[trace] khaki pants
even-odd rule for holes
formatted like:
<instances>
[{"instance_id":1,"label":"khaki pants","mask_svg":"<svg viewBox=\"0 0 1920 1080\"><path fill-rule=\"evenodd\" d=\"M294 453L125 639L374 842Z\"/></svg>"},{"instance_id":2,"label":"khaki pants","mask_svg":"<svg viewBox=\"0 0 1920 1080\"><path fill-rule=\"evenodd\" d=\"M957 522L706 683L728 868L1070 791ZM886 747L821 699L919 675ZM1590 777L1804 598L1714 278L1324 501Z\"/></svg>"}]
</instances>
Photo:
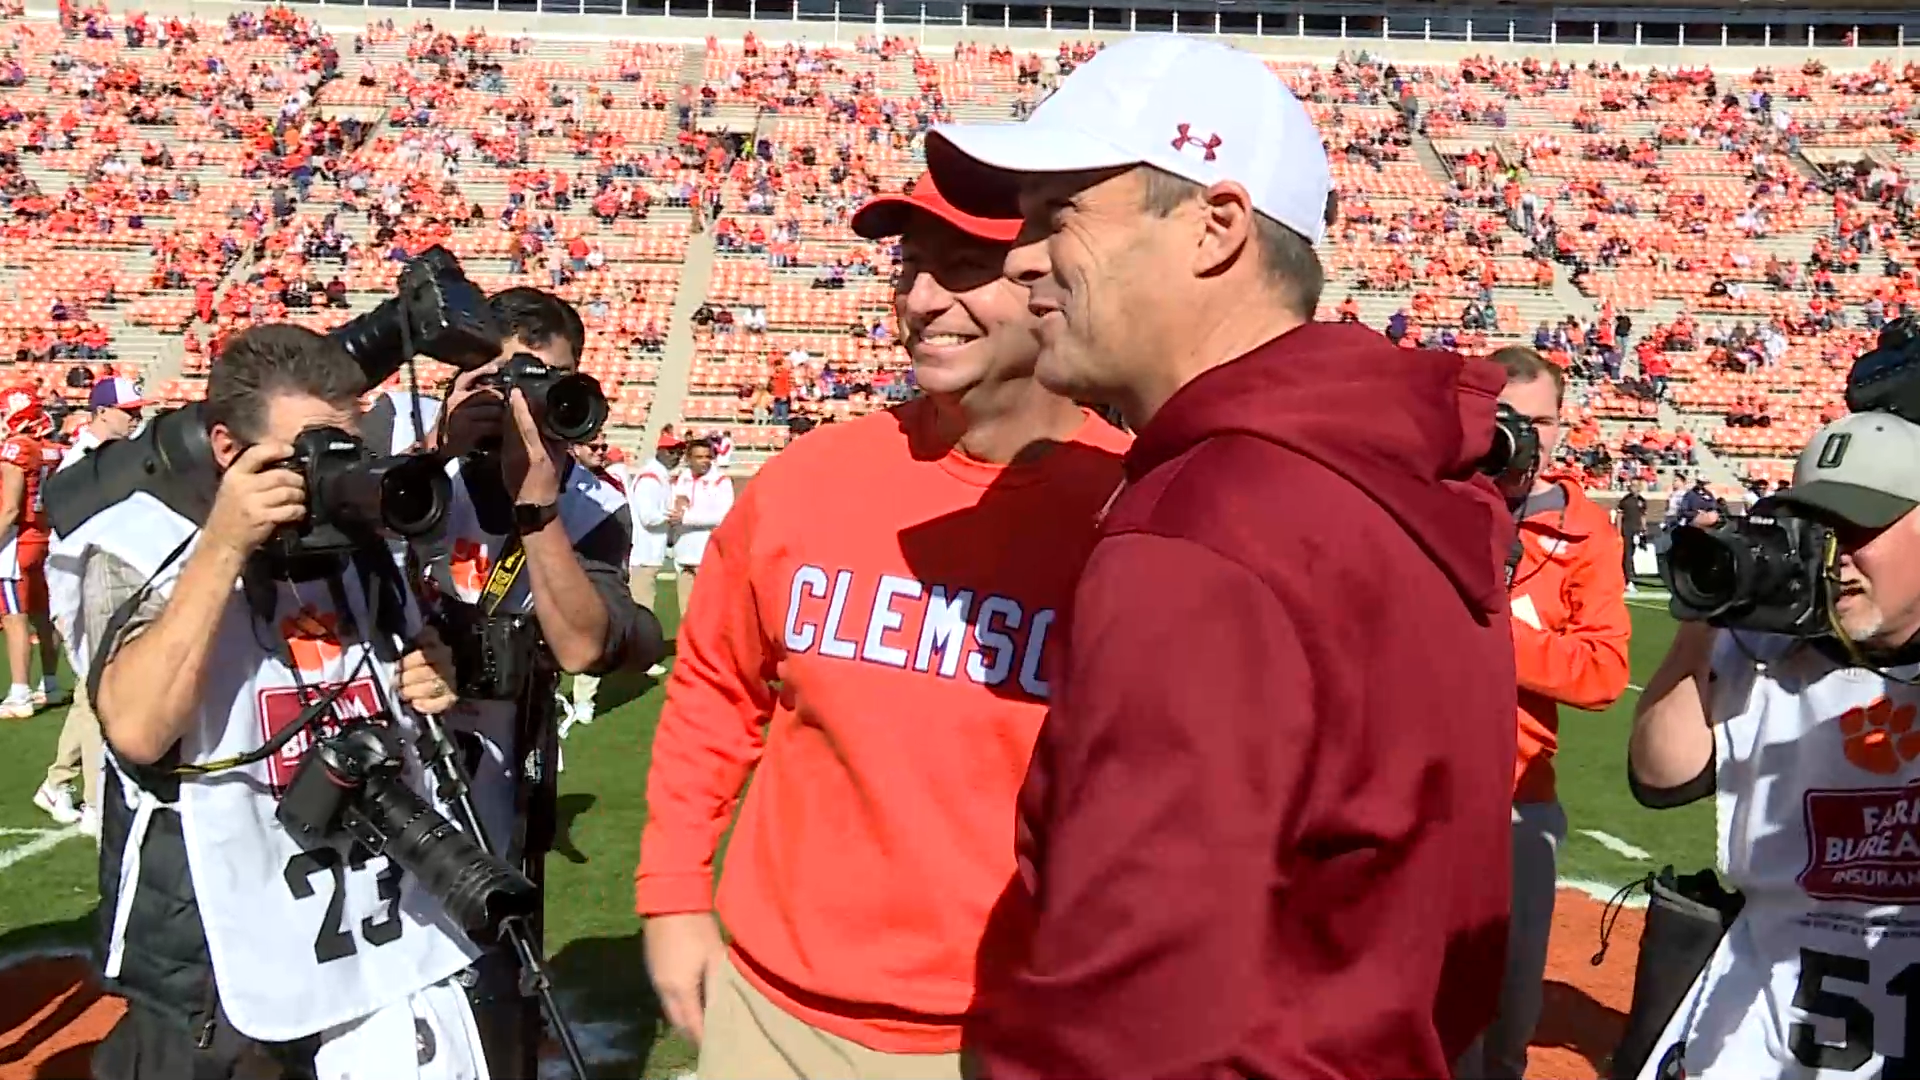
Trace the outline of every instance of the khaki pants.
<instances>
[{"instance_id":1,"label":"khaki pants","mask_svg":"<svg viewBox=\"0 0 1920 1080\"><path fill-rule=\"evenodd\" d=\"M701 1080L956 1080L962 1076L961 1054L893 1054L880 1052L810 1026L777 1007L746 980L730 960L720 966L707 987L704 1028L697 1069Z\"/></svg>"},{"instance_id":2,"label":"khaki pants","mask_svg":"<svg viewBox=\"0 0 1920 1080\"><path fill-rule=\"evenodd\" d=\"M677 565L675 582L679 617L684 620L694 588L698 567L692 566Z\"/></svg>"},{"instance_id":3,"label":"khaki pants","mask_svg":"<svg viewBox=\"0 0 1920 1080\"><path fill-rule=\"evenodd\" d=\"M630 595L635 602L650 610L654 610L657 597L657 589L661 566L630 566Z\"/></svg>"},{"instance_id":4,"label":"khaki pants","mask_svg":"<svg viewBox=\"0 0 1920 1080\"><path fill-rule=\"evenodd\" d=\"M656 598L659 567L631 566L630 571L630 595L635 602L652 611ZM601 681L600 677L582 674L574 676L572 687L572 700L576 711L583 709L592 709L597 691Z\"/></svg>"},{"instance_id":5,"label":"khaki pants","mask_svg":"<svg viewBox=\"0 0 1920 1080\"><path fill-rule=\"evenodd\" d=\"M104 749L100 726L88 700L85 679L78 679L58 742L55 759L47 770L46 781L50 786L59 787L69 784L77 775L82 781L83 803L98 808Z\"/></svg>"}]
</instances>

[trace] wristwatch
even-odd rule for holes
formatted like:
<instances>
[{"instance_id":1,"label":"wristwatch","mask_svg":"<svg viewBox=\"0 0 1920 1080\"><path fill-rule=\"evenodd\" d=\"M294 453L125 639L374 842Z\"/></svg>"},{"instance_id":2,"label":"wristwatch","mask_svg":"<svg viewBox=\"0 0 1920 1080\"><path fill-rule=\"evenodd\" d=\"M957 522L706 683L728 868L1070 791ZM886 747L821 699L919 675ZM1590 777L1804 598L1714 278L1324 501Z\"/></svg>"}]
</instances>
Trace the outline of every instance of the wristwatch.
<instances>
[{"instance_id":1,"label":"wristwatch","mask_svg":"<svg viewBox=\"0 0 1920 1080\"><path fill-rule=\"evenodd\" d=\"M559 510L556 501L543 504L532 504L516 503L513 508L514 524L517 532L521 535L537 532L559 517Z\"/></svg>"}]
</instances>

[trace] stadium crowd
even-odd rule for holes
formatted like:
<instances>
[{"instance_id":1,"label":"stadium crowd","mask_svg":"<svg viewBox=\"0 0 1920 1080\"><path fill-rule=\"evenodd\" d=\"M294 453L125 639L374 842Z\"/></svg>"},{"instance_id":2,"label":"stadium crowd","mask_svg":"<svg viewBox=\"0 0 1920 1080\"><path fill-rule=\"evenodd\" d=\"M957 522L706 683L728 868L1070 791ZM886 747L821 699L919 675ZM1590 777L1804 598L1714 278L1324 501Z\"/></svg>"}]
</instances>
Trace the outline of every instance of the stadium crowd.
<instances>
[{"instance_id":1,"label":"stadium crowd","mask_svg":"<svg viewBox=\"0 0 1920 1080\"><path fill-rule=\"evenodd\" d=\"M404 266L439 245L491 296L536 293L610 403L608 432L568 449L631 533L623 575L642 609L670 579L685 627L648 785L652 809L637 886L652 976L673 1022L702 1040L702 1075L821 1074L956 1075L963 1033L1000 1076L1187 1072L1221 1054L1275 1076L1331 1053L1338 1068L1520 1077L1538 1013L1557 846L1568 830L1552 778L1560 708L1603 709L1624 693L1636 555L1669 525L1716 525L1746 496L1800 496L1794 457L1843 414L1845 372L1883 326L1920 303L1910 166L1920 69L1655 70L1481 58L1417 67L1362 53L1307 66L1157 36L1036 55L977 43L934 54L895 36L841 46L766 41L606 42L582 57L526 38L379 21L342 49L316 22L279 6L209 24L62 2L51 25L10 7L0 21L0 253L14 297L0 306L0 352L12 352L0 416L0 610L13 676L0 716L20 720L67 701L38 564L50 540L39 485L94 444L131 435L149 408L202 400L231 347L250 356L276 325L329 329L393 291ZM1092 172L1005 160L981 118L1042 124L1075 108L1074 88L1124 78L1128 54L1181 66L1197 84L1156 87L1196 116L1122 164L1147 166L1058 197L1106 262L1020 237L1019 207L987 197L996 177ZM1339 901L1430 931L1413 948L1347 941L1317 1003L1269 985L1246 944L1271 913L1257 895L1274 845L1297 856L1292 915L1317 931ZM847 884L887 879L896 823L870 820L861 782L872 778L946 849L978 850L1017 803L1027 910L1001 911L1005 866L987 859L936 906L907 910L918 879L856 899ZM1417 805L1426 769L1475 759L1427 833L1287 770L1256 778L1197 738L1202 714L1245 723L1228 745L1275 764L1274 702L1331 775L1366 779L1378 805ZM1431 651L1432 627L1366 616L1369 645L1410 676L1396 692L1357 679L1294 629L1352 619L1355 595L1444 623L1450 652ZM78 706L35 803L99 833L98 722ZM1154 281L1118 268L1119 199L1145 206L1143 243L1204 220L1206 272ZM1221 144L1279 121L1325 179L1211 170ZM900 671L930 677L899 707L925 717L950 775L903 771L926 754L861 726ZM1366 400L1449 430L1445 447L1365 423L1361 404L1299 374L1329 356L1367 367ZM1469 479L1497 399L1535 431L1546 460L1492 482ZM1132 924L1158 880L1114 859L1132 843L1231 884ZM1139 804L1229 819L1291 784L1301 793L1276 833L1180 836ZM1333 716L1412 712L1437 695L1459 706L1413 739L1325 741ZM1103 726L1134 715L1122 688L1164 706L1182 769L1146 740L1107 761ZM1015 525L1060 534L1047 559L991 569L962 595L945 589ZM1336 1031L1356 989L1381 1007L1328 1048L1268 1028L1282 1008ZM756 782L721 896L733 942L713 922L713 858L750 773ZM474 377L426 362L370 391L467 397ZM1322 497L1351 534L1323 547L1272 507ZM598 658L577 664L560 731L594 720ZM962 512L986 493L994 512L909 551L907 525ZM1234 526L1231 511L1262 521L1265 539L1330 567L1315 581ZM1130 299L1125 321L1057 284L1077 271ZM1317 442L1308 414L1346 418L1372 457ZM1342 861L1361 835L1411 852L1404 867ZM1322 945L1305 932L1261 944L1308 970ZM989 715L1001 755L982 764L973 731L941 722ZM1041 663L1053 618L1072 601L1081 627ZM1478 887L1427 892L1469 850ZM863 634L840 626L852 588L874 596ZM1151 674L1172 662L1208 689L1205 702ZM1432 498L1385 461L1451 477ZM1105 855L1084 865L1041 842L1049 832ZM1178 310L1211 312L1204 343L1187 343ZM1396 545L1392 575L1342 561ZM1505 967L1462 973L1464 958L1505 948ZM886 644L911 600L920 640ZM1170 625L1195 629L1176 657L1157 652ZM1014 288L1054 305L1036 330ZM1448 387L1430 392L1422 366L1443 353ZM731 469L767 466L736 504ZM1211 451L1215 473L1195 481L1179 464ZM984 792L977 820L940 800ZM1025 437L1067 448L1033 465ZM1146 147L1145 119L1109 140ZM1080 401L1118 411L1135 442ZM832 501L800 477L839 475ZM1218 101L1276 102L1233 118ZM969 621L983 646L959 668Z\"/></svg>"}]
</instances>

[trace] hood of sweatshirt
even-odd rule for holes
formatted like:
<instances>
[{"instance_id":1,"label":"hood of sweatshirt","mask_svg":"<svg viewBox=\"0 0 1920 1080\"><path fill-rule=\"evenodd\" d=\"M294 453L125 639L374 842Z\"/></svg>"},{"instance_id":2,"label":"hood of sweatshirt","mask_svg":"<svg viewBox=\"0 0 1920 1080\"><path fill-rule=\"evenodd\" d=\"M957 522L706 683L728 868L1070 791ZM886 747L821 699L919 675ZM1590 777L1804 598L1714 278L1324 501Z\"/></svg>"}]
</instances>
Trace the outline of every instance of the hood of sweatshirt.
<instances>
[{"instance_id":1,"label":"hood of sweatshirt","mask_svg":"<svg viewBox=\"0 0 1920 1080\"><path fill-rule=\"evenodd\" d=\"M1512 519L1492 482L1478 474L1474 465L1491 447L1495 407L1506 378L1495 363L1447 352L1400 349L1374 331L1352 324L1308 323L1191 380L1170 398L1138 437L1127 459L1128 479L1136 479L1202 441L1225 435L1245 435L1268 441L1313 460L1365 490L1435 560L1469 606L1489 614L1506 610L1504 568L1514 536Z\"/></svg>"}]
</instances>

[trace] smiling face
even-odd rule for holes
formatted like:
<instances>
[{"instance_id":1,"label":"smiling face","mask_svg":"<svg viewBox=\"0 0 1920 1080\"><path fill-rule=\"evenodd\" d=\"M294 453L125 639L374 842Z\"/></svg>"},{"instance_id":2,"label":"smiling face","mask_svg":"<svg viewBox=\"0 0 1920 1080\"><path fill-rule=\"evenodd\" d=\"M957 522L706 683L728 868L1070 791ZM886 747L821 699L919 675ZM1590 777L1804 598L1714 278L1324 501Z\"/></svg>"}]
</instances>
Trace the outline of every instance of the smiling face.
<instances>
[{"instance_id":1,"label":"smiling face","mask_svg":"<svg viewBox=\"0 0 1920 1080\"><path fill-rule=\"evenodd\" d=\"M926 213L915 213L902 239L902 263L895 283L894 308L919 387L933 395L959 395L986 383L1030 376L1039 346L1032 316L1027 309L1027 290L1001 275L1007 245L976 238Z\"/></svg>"},{"instance_id":2,"label":"smiling face","mask_svg":"<svg viewBox=\"0 0 1920 1080\"><path fill-rule=\"evenodd\" d=\"M1082 400L1114 403L1164 356L1173 312L1185 309L1195 223L1191 213L1143 213L1144 168L1091 172L1023 176L1019 201L1025 225L1005 263L1006 276L1030 288L1029 307L1039 319L1040 355L1035 369L1037 378L1047 389Z\"/></svg>"}]
</instances>

